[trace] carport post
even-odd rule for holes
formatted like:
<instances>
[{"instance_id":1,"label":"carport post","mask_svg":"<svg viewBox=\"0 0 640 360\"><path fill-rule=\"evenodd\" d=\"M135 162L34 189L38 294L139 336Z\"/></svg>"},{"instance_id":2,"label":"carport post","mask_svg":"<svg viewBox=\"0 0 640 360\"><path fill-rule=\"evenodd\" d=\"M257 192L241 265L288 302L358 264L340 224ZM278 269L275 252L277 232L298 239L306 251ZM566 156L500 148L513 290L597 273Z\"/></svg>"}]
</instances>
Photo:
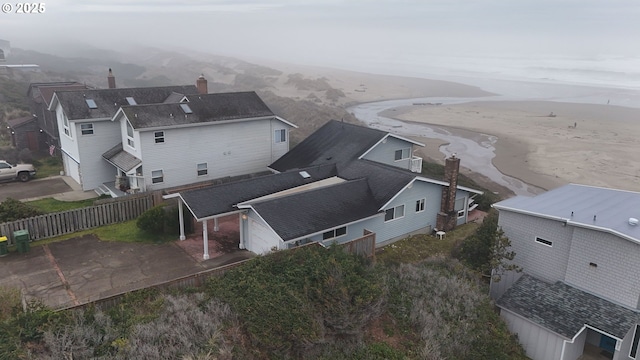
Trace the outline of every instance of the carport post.
<instances>
[{"instance_id":1,"label":"carport post","mask_svg":"<svg viewBox=\"0 0 640 360\"><path fill-rule=\"evenodd\" d=\"M204 220L203 223L203 240L204 252L203 259L205 260L209 259L208 246L208 237L207 224L208 220Z\"/></svg>"},{"instance_id":2,"label":"carport post","mask_svg":"<svg viewBox=\"0 0 640 360\"><path fill-rule=\"evenodd\" d=\"M218 217L214 218L214 230L215 232L219 231L218 218L216 218Z\"/></svg>"},{"instance_id":3,"label":"carport post","mask_svg":"<svg viewBox=\"0 0 640 360\"><path fill-rule=\"evenodd\" d=\"M246 215L245 213L239 213L239 231L240 237L239 248L241 249L245 249L244 240L244 227Z\"/></svg>"},{"instance_id":4,"label":"carport post","mask_svg":"<svg viewBox=\"0 0 640 360\"><path fill-rule=\"evenodd\" d=\"M180 235L179 239L181 240L185 240L186 239L185 235L184 224L183 202L181 198L179 196L178 200L179 218Z\"/></svg>"}]
</instances>

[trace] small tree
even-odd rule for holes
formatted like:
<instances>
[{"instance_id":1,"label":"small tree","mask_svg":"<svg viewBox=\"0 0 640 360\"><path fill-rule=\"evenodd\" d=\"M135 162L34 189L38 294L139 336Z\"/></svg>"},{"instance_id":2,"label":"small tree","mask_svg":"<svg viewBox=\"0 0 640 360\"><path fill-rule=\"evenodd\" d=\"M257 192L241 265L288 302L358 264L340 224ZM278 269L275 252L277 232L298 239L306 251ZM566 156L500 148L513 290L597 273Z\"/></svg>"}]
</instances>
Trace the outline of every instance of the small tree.
<instances>
[{"instance_id":1,"label":"small tree","mask_svg":"<svg viewBox=\"0 0 640 360\"><path fill-rule=\"evenodd\" d=\"M27 218L43 214L38 209L34 207L12 198L8 198L0 204L0 223L14 221L20 219Z\"/></svg>"},{"instance_id":2,"label":"small tree","mask_svg":"<svg viewBox=\"0 0 640 360\"><path fill-rule=\"evenodd\" d=\"M492 211L484 220L481 226L477 229L475 234L464 240L460 249L459 258L469 266L487 276L494 270L494 281L500 281L501 275L508 271L521 271L521 268L511 262L515 256L515 252L509 250L511 245L510 240L504 235L504 231L498 226L498 212Z\"/></svg>"}]
</instances>

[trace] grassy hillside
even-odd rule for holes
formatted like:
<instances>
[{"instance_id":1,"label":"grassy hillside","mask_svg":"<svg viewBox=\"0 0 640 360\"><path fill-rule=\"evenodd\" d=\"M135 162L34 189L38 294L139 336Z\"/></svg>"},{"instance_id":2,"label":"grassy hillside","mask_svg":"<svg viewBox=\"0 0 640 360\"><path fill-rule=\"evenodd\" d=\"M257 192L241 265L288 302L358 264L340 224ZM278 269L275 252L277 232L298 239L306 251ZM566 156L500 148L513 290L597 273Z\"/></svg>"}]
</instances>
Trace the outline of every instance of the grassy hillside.
<instances>
[{"instance_id":1,"label":"grassy hillside","mask_svg":"<svg viewBox=\"0 0 640 360\"><path fill-rule=\"evenodd\" d=\"M222 277L212 279L204 290L163 293L148 290L132 293L118 306L105 310L91 308L85 311L54 313L33 303L29 314L14 311L21 306L11 291L0 291L6 300L0 308L0 358L19 358L31 351L32 358L45 359L312 359L476 359L498 360L525 359L522 350L494 310L477 277L456 261L440 258L398 265L371 264L362 258L347 254L339 248L324 249L318 246L308 246L292 251L284 251L257 258L228 272Z\"/></svg>"}]
</instances>

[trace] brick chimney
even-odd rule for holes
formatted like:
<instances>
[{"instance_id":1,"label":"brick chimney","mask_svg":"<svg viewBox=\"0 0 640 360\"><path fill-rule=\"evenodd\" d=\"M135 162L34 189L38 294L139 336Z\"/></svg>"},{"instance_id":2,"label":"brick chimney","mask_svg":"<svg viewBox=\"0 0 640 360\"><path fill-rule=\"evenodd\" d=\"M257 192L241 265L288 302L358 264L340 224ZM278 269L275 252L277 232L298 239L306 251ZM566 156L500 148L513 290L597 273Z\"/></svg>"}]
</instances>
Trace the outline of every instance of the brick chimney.
<instances>
[{"instance_id":1,"label":"brick chimney","mask_svg":"<svg viewBox=\"0 0 640 360\"><path fill-rule=\"evenodd\" d=\"M208 94L208 88L207 81L204 76L205 75L201 74L196 83L197 90L199 94Z\"/></svg>"},{"instance_id":2,"label":"brick chimney","mask_svg":"<svg viewBox=\"0 0 640 360\"><path fill-rule=\"evenodd\" d=\"M115 76L113 75L112 70L113 69L109 68L108 79L107 77L108 83L108 87L109 89L113 89L116 88Z\"/></svg>"},{"instance_id":3,"label":"brick chimney","mask_svg":"<svg viewBox=\"0 0 640 360\"><path fill-rule=\"evenodd\" d=\"M454 154L445 160L444 179L449 185L442 188L441 203L440 211L437 215L436 224L436 228L441 231L449 231L455 228L457 220L457 213L455 210L455 205L457 186L459 171L460 159Z\"/></svg>"}]
</instances>

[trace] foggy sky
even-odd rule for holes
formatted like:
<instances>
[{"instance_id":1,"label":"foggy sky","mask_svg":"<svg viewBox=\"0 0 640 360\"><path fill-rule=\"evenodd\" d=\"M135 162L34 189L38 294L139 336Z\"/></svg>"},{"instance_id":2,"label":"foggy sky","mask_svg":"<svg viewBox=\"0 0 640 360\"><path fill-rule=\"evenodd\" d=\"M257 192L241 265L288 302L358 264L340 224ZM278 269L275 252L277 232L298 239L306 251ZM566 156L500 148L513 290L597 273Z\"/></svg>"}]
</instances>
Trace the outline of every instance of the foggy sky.
<instances>
[{"instance_id":1,"label":"foggy sky","mask_svg":"<svg viewBox=\"0 0 640 360\"><path fill-rule=\"evenodd\" d=\"M0 13L0 38L11 41L12 47L48 50L56 43L78 41L100 47L117 49L126 45L139 44L168 48L187 48L223 55L260 57L294 63L334 66L345 64L352 67L363 59L396 62L426 54L492 54L521 56L547 54L591 57L601 55L640 56L640 2L636 0L387 0L376 1L356 0L219 0L215 1L195 0L182 1L154 0L101 0L80 2L64 0L46 3L45 14Z\"/></svg>"}]
</instances>

